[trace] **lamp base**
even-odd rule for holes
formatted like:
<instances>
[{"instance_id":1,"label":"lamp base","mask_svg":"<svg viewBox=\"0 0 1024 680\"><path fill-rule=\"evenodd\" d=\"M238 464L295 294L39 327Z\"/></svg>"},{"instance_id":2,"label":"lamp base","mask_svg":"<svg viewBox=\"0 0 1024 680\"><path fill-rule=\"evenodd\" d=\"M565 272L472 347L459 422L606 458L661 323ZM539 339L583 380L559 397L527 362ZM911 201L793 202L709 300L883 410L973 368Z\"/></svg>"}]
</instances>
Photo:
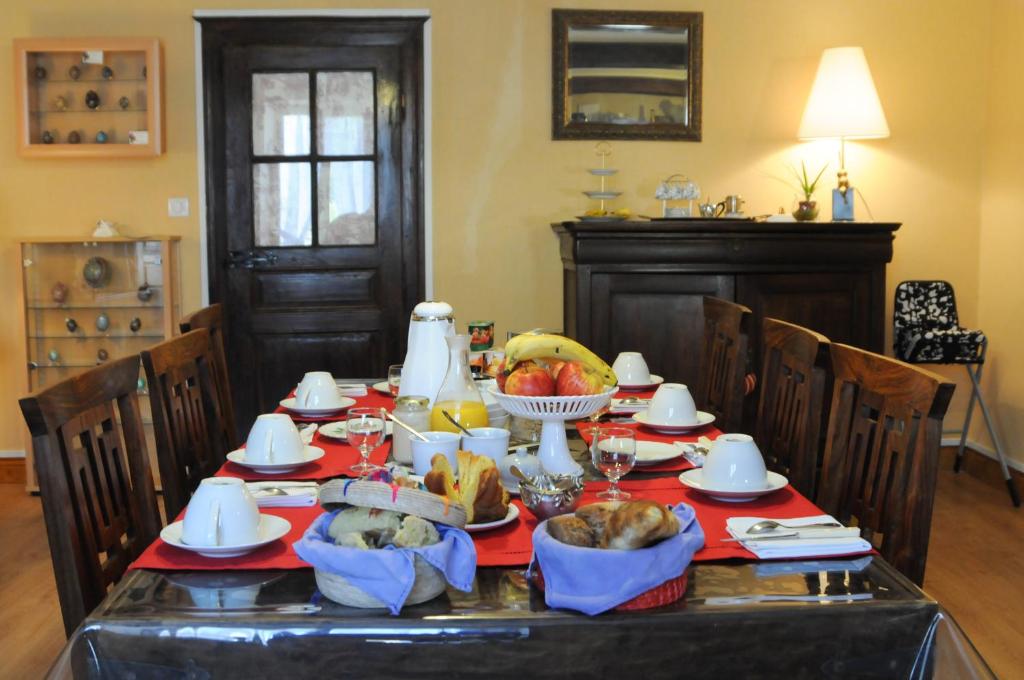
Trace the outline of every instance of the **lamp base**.
<instances>
[{"instance_id":1,"label":"lamp base","mask_svg":"<svg viewBox=\"0 0 1024 680\"><path fill-rule=\"evenodd\" d=\"M854 221L854 209L855 189L852 187L847 187L844 191L838 188L832 189L832 217L833 221Z\"/></svg>"}]
</instances>

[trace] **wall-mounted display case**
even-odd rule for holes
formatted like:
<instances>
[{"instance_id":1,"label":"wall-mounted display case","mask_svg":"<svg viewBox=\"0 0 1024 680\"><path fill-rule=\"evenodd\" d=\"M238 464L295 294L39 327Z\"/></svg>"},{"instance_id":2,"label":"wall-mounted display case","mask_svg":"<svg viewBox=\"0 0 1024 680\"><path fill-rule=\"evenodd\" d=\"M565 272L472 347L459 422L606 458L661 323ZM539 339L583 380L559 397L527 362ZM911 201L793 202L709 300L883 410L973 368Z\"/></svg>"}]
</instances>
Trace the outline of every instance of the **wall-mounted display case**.
<instances>
[{"instance_id":1,"label":"wall-mounted display case","mask_svg":"<svg viewBox=\"0 0 1024 680\"><path fill-rule=\"evenodd\" d=\"M179 237L148 237L144 239L116 238L83 241L63 239L25 241L20 244L20 257L26 369L22 395L43 388L110 360L133 355L174 335L181 315L178 264ZM26 480L30 490L36 489L31 439L26 430ZM155 456L149 400L140 398L150 455ZM139 397L148 392L140 365ZM158 468L154 456L152 468L156 476Z\"/></svg>"},{"instance_id":2,"label":"wall-mounted display case","mask_svg":"<svg viewBox=\"0 0 1024 680\"><path fill-rule=\"evenodd\" d=\"M163 153L160 42L152 38L28 38L14 40L15 95L17 104L17 146L20 155L33 158L88 157L152 157Z\"/></svg>"}]
</instances>

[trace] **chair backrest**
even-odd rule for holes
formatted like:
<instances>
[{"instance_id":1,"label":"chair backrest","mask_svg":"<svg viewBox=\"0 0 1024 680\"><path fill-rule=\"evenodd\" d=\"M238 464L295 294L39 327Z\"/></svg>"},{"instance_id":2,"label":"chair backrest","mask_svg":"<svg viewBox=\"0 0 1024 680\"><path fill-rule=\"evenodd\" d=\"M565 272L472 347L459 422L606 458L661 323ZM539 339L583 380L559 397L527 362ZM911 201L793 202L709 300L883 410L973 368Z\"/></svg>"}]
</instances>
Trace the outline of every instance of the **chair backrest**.
<instances>
[{"instance_id":1,"label":"chair backrest","mask_svg":"<svg viewBox=\"0 0 1024 680\"><path fill-rule=\"evenodd\" d=\"M202 328L209 331L215 359L215 373L223 433L230 451L239 447L240 440L236 425L228 367L225 350L226 343L224 333L224 312L222 303L215 303L182 318L178 324L182 334Z\"/></svg>"},{"instance_id":2,"label":"chair backrest","mask_svg":"<svg viewBox=\"0 0 1024 680\"><path fill-rule=\"evenodd\" d=\"M716 427L727 432L739 431L742 424L748 349L752 311L747 307L713 297L703 297L704 326L705 330L701 356L700 375L697 392L693 395L698 409L710 413L716 417Z\"/></svg>"},{"instance_id":3,"label":"chair backrest","mask_svg":"<svg viewBox=\"0 0 1024 680\"><path fill-rule=\"evenodd\" d=\"M107 594L108 588L119 580L130 563L157 537L161 525L137 395L139 359L133 356L113 361L63 381L20 400L21 409L33 437L34 454L49 545L66 633L70 635Z\"/></svg>"},{"instance_id":4,"label":"chair backrest","mask_svg":"<svg viewBox=\"0 0 1024 680\"><path fill-rule=\"evenodd\" d=\"M954 291L950 283L940 280L911 280L901 282L896 286L894 305L894 328L897 334L906 329L913 327L936 328L956 328L959 324Z\"/></svg>"},{"instance_id":5,"label":"chair backrest","mask_svg":"<svg viewBox=\"0 0 1024 680\"><path fill-rule=\"evenodd\" d=\"M793 487L813 499L820 463L821 439L827 377L829 371L828 338L801 326L766 317L763 321L762 341L764 348L760 385L760 397L755 433L755 438L769 468L786 476Z\"/></svg>"},{"instance_id":6,"label":"chair backrest","mask_svg":"<svg viewBox=\"0 0 1024 680\"><path fill-rule=\"evenodd\" d=\"M816 502L826 511L845 523L855 519L862 532L896 568L918 584L923 582L936 484L942 421L955 387L940 376L905 363L844 345L832 343L830 350L834 382L826 445Z\"/></svg>"},{"instance_id":7,"label":"chair backrest","mask_svg":"<svg viewBox=\"0 0 1024 680\"><path fill-rule=\"evenodd\" d=\"M166 517L171 522L185 506L202 479L212 476L224 462L229 448L224 439L220 419L214 354L208 329L199 329L159 344L141 353L148 382Z\"/></svg>"}]
</instances>

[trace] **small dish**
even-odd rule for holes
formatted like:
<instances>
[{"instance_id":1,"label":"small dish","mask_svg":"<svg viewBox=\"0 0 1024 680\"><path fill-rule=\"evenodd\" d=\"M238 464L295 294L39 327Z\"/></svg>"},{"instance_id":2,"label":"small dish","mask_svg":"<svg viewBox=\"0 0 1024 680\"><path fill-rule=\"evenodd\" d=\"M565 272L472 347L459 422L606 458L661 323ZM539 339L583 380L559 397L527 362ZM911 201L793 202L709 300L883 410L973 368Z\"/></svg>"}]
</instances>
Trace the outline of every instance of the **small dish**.
<instances>
[{"instance_id":1,"label":"small dish","mask_svg":"<svg viewBox=\"0 0 1024 680\"><path fill-rule=\"evenodd\" d=\"M392 396L390 389L389 383L386 381L382 381L373 384L372 387L374 390L378 392L388 396Z\"/></svg>"},{"instance_id":2,"label":"small dish","mask_svg":"<svg viewBox=\"0 0 1024 680\"><path fill-rule=\"evenodd\" d=\"M616 198L623 193L620 191L584 191L583 193L592 199L605 200L611 200Z\"/></svg>"},{"instance_id":3,"label":"small dish","mask_svg":"<svg viewBox=\"0 0 1024 680\"><path fill-rule=\"evenodd\" d=\"M635 466L641 467L654 465L675 459L683 455L684 452L681 446L660 442L637 440L636 443Z\"/></svg>"},{"instance_id":4,"label":"small dish","mask_svg":"<svg viewBox=\"0 0 1024 680\"><path fill-rule=\"evenodd\" d=\"M342 441L347 441L347 425L346 421L337 421L321 425L318 429L319 434L330 439ZM392 435L394 426L392 421L388 420L385 427L385 437Z\"/></svg>"},{"instance_id":5,"label":"small dish","mask_svg":"<svg viewBox=\"0 0 1024 680\"><path fill-rule=\"evenodd\" d=\"M244 555L272 542L284 537L291 529L291 523L284 519L270 514L261 514L259 526L257 530L257 541L249 544L220 546L200 546L190 545L182 542L182 535L183 521L177 521L163 528L160 534L161 539L167 544L180 549L197 553L202 556L214 558L226 558Z\"/></svg>"},{"instance_id":6,"label":"small dish","mask_svg":"<svg viewBox=\"0 0 1024 680\"><path fill-rule=\"evenodd\" d=\"M610 176L615 175L618 171L617 169L607 168L592 168L587 170L591 175L600 176Z\"/></svg>"},{"instance_id":7,"label":"small dish","mask_svg":"<svg viewBox=\"0 0 1024 680\"><path fill-rule=\"evenodd\" d=\"M752 501L757 498L774 492L784 488L788 485L787 477L768 470L766 485L764 489L753 489L733 490L713 489L706 487L703 483L703 468L697 468L681 473L678 478L683 485L705 494L716 500L736 503Z\"/></svg>"},{"instance_id":8,"label":"small dish","mask_svg":"<svg viewBox=\"0 0 1024 680\"><path fill-rule=\"evenodd\" d=\"M469 524L465 525L465 530L470 533L480 532L496 528L510 523L516 520L520 516L520 511L517 505L510 503L508 512L504 518L487 523Z\"/></svg>"},{"instance_id":9,"label":"small dish","mask_svg":"<svg viewBox=\"0 0 1024 680\"><path fill-rule=\"evenodd\" d=\"M698 423L692 424L680 424L657 422L650 421L647 417L647 411L641 411L634 414L634 419L642 425L658 432L669 434L678 434L694 430L708 425L714 422L715 418L712 414L700 411L697 412Z\"/></svg>"},{"instance_id":10,"label":"small dish","mask_svg":"<svg viewBox=\"0 0 1024 680\"><path fill-rule=\"evenodd\" d=\"M301 416L310 417L321 417L335 415L347 409L355 404L356 400L349 397L340 397L340 405L332 408L318 408L314 409L310 408L300 408L296 406L296 401L294 397L290 397L279 401L280 406L289 411Z\"/></svg>"},{"instance_id":11,"label":"small dish","mask_svg":"<svg viewBox=\"0 0 1024 680\"><path fill-rule=\"evenodd\" d=\"M280 474L292 471L302 466L313 462L323 457L325 453L322 448L307 445L303 450L303 461L293 461L277 463L259 463L247 461L245 457L245 449L238 449L227 454L227 459L231 462L250 469L261 474Z\"/></svg>"},{"instance_id":12,"label":"small dish","mask_svg":"<svg viewBox=\"0 0 1024 680\"><path fill-rule=\"evenodd\" d=\"M654 374L650 374L650 381L648 384L634 385L629 385L620 383L618 386L620 390L629 391L644 391L661 385L664 381L664 377Z\"/></svg>"}]
</instances>

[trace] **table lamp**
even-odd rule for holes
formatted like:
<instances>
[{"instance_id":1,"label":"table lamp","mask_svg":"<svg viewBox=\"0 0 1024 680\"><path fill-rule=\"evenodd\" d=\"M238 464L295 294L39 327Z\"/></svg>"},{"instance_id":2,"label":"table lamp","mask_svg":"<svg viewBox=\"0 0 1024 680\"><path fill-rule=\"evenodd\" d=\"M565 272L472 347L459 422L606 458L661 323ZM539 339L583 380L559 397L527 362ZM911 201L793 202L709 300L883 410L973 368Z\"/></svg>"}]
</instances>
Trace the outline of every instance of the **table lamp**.
<instances>
[{"instance_id":1,"label":"table lamp","mask_svg":"<svg viewBox=\"0 0 1024 680\"><path fill-rule=\"evenodd\" d=\"M802 118L798 137L803 140L839 138L840 142L840 168L838 174L838 187L833 190L833 221L850 221L854 219L854 188L850 185L845 166L845 140L851 139L887 138L890 132L863 49L859 47L838 47L824 50Z\"/></svg>"}]
</instances>

